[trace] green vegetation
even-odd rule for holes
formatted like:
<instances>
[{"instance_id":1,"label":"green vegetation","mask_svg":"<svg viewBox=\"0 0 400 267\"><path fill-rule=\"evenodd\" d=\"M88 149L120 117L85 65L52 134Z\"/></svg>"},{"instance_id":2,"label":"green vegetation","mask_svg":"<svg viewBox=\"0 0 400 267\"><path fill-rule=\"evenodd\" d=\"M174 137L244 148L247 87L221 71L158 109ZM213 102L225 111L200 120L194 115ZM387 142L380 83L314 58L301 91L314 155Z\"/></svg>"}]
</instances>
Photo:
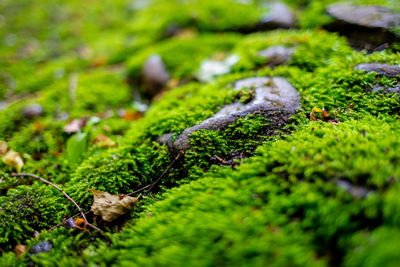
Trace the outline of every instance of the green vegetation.
<instances>
[{"instance_id":1,"label":"green vegetation","mask_svg":"<svg viewBox=\"0 0 400 267\"><path fill-rule=\"evenodd\" d=\"M10 177L14 169L0 161L0 266L27 266L33 264L41 266L135 266L182 265L199 266L223 265L232 266L391 266L398 262L400 171L400 94L386 90L400 85L400 76L392 77L355 70L355 66L364 63L400 64L399 43L378 52L355 51L343 36L321 29L330 20L324 12L327 5L336 1L286 1L295 12L297 29L281 30L243 34L242 30L252 28L269 10L264 1L202 0L189 1L141 1L111 0L98 2L86 0L50 1L0 0L0 141L5 141L9 149L19 152L24 163L23 172L40 175L63 188L85 211L89 211L93 198L89 188L116 194L127 194L152 183L167 169L174 155L157 140L166 133L174 139L186 129L212 116L226 105L235 102L248 103L253 97L252 89L233 90L234 83L241 79L256 77L284 77L299 91L301 106L288 124L276 127L271 119L254 113L239 119L235 123L215 131L200 130L191 134L191 147L156 189L128 214L111 223L95 221L104 233L52 227L77 213L75 207L53 188L31 178ZM141 81L141 70L148 57L159 54L171 77L166 89L153 99L138 98L135 93L147 90ZM196 79L201 65L206 60L221 61L233 55L239 58L229 73L204 84ZM258 52L277 45L293 48L295 54L284 64L271 69ZM17 244L26 245L27 250L42 241L50 241L53 247L50 252L33 255L30 251L18 257L13 250ZM86 148L72 153L67 144L78 130L87 133ZM76 131L66 131L73 119L85 122L94 117L99 118L98 124L80 125ZM26 116L24 109L32 104L38 104L44 109L39 114ZM326 115L317 114L318 121L309 120L313 108L325 109ZM378 2L395 10L399 6L396 0ZM111 141L112 145L99 145L96 140L100 135ZM374 1L351 1L355 3L378 3ZM150 105L143 113L143 102ZM377 85L384 90L373 91Z\"/></svg>"}]
</instances>

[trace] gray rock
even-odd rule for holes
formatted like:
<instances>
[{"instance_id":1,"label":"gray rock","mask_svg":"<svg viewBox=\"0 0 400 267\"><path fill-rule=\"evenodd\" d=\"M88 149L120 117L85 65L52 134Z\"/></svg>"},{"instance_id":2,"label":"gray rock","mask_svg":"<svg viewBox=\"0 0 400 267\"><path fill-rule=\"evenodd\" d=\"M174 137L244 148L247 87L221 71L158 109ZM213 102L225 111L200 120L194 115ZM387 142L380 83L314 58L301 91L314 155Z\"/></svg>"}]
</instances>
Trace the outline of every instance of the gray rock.
<instances>
[{"instance_id":1,"label":"gray rock","mask_svg":"<svg viewBox=\"0 0 400 267\"><path fill-rule=\"evenodd\" d=\"M259 56L267 59L267 64L272 67L285 64L285 63L291 59L294 53L294 48L282 46L278 45L279 46L272 46L266 49L259 52L258 54Z\"/></svg>"},{"instance_id":2,"label":"gray rock","mask_svg":"<svg viewBox=\"0 0 400 267\"><path fill-rule=\"evenodd\" d=\"M171 134L164 135L157 141L168 146L171 151L175 152L181 150L187 151L190 147L189 142L191 133L201 129L214 130L221 129L231 124L234 124L238 118L242 118L254 113L260 114L271 119L271 129L276 129L287 123L290 116L292 116L300 105L300 98L297 91L286 79L279 77L268 78L266 77L257 77L237 81L234 86L235 91L246 87L250 88L254 88L255 96L251 102L244 104L237 102L224 107L212 117L207 119L201 123L185 130L172 143Z\"/></svg>"},{"instance_id":3,"label":"gray rock","mask_svg":"<svg viewBox=\"0 0 400 267\"><path fill-rule=\"evenodd\" d=\"M145 94L149 97L153 97L158 94L161 90L165 88L170 78L170 74L168 72L164 63L159 55L153 55L149 57L142 68L142 82L145 89Z\"/></svg>"},{"instance_id":4,"label":"gray rock","mask_svg":"<svg viewBox=\"0 0 400 267\"><path fill-rule=\"evenodd\" d=\"M395 77L400 75L400 66L386 64L374 63L369 63L367 64L360 64L355 67L356 70L359 70L369 72L376 72L382 75L384 75L390 77Z\"/></svg>"},{"instance_id":5,"label":"gray rock","mask_svg":"<svg viewBox=\"0 0 400 267\"><path fill-rule=\"evenodd\" d=\"M395 87L383 87L377 84L374 86L372 91L375 92L392 93L396 93L400 95L400 84L395 85Z\"/></svg>"},{"instance_id":6,"label":"gray rock","mask_svg":"<svg viewBox=\"0 0 400 267\"><path fill-rule=\"evenodd\" d=\"M336 31L348 37L350 44L356 48L371 50L385 43L391 43L400 37L391 30L400 25L400 15L385 7L373 5L355 5L344 3L338 3L328 6L326 12L335 20L330 24L325 26L325 28L332 31Z\"/></svg>"},{"instance_id":7,"label":"gray rock","mask_svg":"<svg viewBox=\"0 0 400 267\"><path fill-rule=\"evenodd\" d=\"M356 25L369 28L376 28L389 29L400 25L400 14L395 13L391 10L385 7L373 5L354 5L345 3L331 4L327 9L327 13L333 17L337 20L342 22L348 24Z\"/></svg>"},{"instance_id":8,"label":"gray rock","mask_svg":"<svg viewBox=\"0 0 400 267\"><path fill-rule=\"evenodd\" d=\"M33 104L29 105L24 108L23 108L21 112L23 116L29 119L34 119L32 118L40 117L43 113L43 109L41 105L37 104Z\"/></svg>"},{"instance_id":9,"label":"gray rock","mask_svg":"<svg viewBox=\"0 0 400 267\"><path fill-rule=\"evenodd\" d=\"M354 197L352 198L361 198L363 199L367 197L367 196L371 191L363 187L353 185L347 181L343 180L338 180L336 183L338 187L342 188L344 190L349 193Z\"/></svg>"},{"instance_id":10,"label":"gray rock","mask_svg":"<svg viewBox=\"0 0 400 267\"><path fill-rule=\"evenodd\" d=\"M290 9L287 5L281 2L274 2L267 4L267 8L268 7L270 11L266 14L265 14L260 22L259 26L265 28L263 29L284 28L290 28L294 27L295 19L294 15Z\"/></svg>"},{"instance_id":11,"label":"gray rock","mask_svg":"<svg viewBox=\"0 0 400 267\"><path fill-rule=\"evenodd\" d=\"M50 252L52 248L52 244L48 241L44 241L37 244L30 249L29 252L33 254L39 254L45 252Z\"/></svg>"}]
</instances>

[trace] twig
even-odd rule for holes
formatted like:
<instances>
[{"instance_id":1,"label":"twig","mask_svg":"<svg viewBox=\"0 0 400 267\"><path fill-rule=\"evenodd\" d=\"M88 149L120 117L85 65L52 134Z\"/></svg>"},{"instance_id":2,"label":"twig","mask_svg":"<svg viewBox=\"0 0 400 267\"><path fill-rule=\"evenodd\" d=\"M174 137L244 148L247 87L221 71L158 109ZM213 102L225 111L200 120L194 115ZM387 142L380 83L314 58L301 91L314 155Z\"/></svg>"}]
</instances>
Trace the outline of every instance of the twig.
<instances>
[{"instance_id":1,"label":"twig","mask_svg":"<svg viewBox=\"0 0 400 267\"><path fill-rule=\"evenodd\" d=\"M139 189L128 194L126 194L126 196L130 196L136 194L137 193L145 190L151 186L151 184L148 185L143 187Z\"/></svg>"},{"instance_id":2,"label":"twig","mask_svg":"<svg viewBox=\"0 0 400 267\"><path fill-rule=\"evenodd\" d=\"M31 174L25 173L12 173L11 176L14 177L31 177L39 180L51 186L61 192L64 196L66 198L75 205L82 217L85 221L88 226L98 231L101 231L101 229L89 223L86 218L85 214L78 204L70 197L60 188L54 184L50 182L39 176Z\"/></svg>"},{"instance_id":3,"label":"twig","mask_svg":"<svg viewBox=\"0 0 400 267\"><path fill-rule=\"evenodd\" d=\"M181 149L177 156L173 160L167 168L154 183L151 184L144 194L140 195L138 198L139 200L146 196L147 194L151 192L151 191L161 180L171 169L178 160L184 155L184 151L182 150Z\"/></svg>"}]
</instances>

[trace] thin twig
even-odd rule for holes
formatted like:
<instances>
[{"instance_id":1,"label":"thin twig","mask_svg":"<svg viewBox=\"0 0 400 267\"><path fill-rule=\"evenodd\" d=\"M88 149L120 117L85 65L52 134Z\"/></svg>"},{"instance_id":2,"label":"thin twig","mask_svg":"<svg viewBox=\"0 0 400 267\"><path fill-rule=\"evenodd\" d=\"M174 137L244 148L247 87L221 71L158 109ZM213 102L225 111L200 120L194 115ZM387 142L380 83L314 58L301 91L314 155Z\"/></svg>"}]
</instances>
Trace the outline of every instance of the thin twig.
<instances>
[{"instance_id":1,"label":"thin twig","mask_svg":"<svg viewBox=\"0 0 400 267\"><path fill-rule=\"evenodd\" d=\"M182 150L180 150L180 151L173 161L170 164L167 168L155 182L151 184L144 194L140 195L138 198L139 200L144 197L149 193L151 192L151 191L161 180L171 169L178 160L184 155L184 151Z\"/></svg>"},{"instance_id":2,"label":"thin twig","mask_svg":"<svg viewBox=\"0 0 400 267\"><path fill-rule=\"evenodd\" d=\"M39 176L31 174L25 173L14 173L10 175L13 177L31 177L39 180L51 186L61 192L64 196L66 198L75 205L82 217L85 221L88 226L98 231L101 231L101 229L89 223L86 218L85 214L78 204L70 197L60 188L54 184L50 182Z\"/></svg>"},{"instance_id":3,"label":"thin twig","mask_svg":"<svg viewBox=\"0 0 400 267\"><path fill-rule=\"evenodd\" d=\"M130 196L136 194L137 193L145 190L151 186L151 184L148 185L143 187L139 189L128 194L126 194L126 196Z\"/></svg>"}]
</instances>

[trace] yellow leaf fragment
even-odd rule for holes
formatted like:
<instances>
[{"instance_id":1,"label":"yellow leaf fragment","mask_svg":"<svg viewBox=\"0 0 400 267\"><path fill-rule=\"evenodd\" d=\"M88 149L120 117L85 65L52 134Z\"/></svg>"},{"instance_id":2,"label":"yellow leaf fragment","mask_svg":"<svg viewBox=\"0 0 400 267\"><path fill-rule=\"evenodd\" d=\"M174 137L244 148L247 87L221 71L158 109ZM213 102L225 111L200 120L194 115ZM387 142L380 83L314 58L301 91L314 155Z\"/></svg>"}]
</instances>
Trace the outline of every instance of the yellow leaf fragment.
<instances>
[{"instance_id":1,"label":"yellow leaf fragment","mask_svg":"<svg viewBox=\"0 0 400 267\"><path fill-rule=\"evenodd\" d=\"M92 193L94 197L94 201L91 209L95 215L100 215L104 221L110 222L122 215L125 214L135 206L139 203L138 199L134 197L126 196L121 197L117 195L112 195L106 192L98 191L99 190L88 189Z\"/></svg>"},{"instance_id":2,"label":"yellow leaf fragment","mask_svg":"<svg viewBox=\"0 0 400 267\"><path fill-rule=\"evenodd\" d=\"M11 166L16 169L17 173L21 172L22 166L23 168L24 163L21 157L17 152L10 150L3 156L2 160L6 165Z\"/></svg>"},{"instance_id":3,"label":"yellow leaf fragment","mask_svg":"<svg viewBox=\"0 0 400 267\"><path fill-rule=\"evenodd\" d=\"M4 141L1 141L0 139L0 155L3 155L7 153L8 148L8 144Z\"/></svg>"}]
</instances>

